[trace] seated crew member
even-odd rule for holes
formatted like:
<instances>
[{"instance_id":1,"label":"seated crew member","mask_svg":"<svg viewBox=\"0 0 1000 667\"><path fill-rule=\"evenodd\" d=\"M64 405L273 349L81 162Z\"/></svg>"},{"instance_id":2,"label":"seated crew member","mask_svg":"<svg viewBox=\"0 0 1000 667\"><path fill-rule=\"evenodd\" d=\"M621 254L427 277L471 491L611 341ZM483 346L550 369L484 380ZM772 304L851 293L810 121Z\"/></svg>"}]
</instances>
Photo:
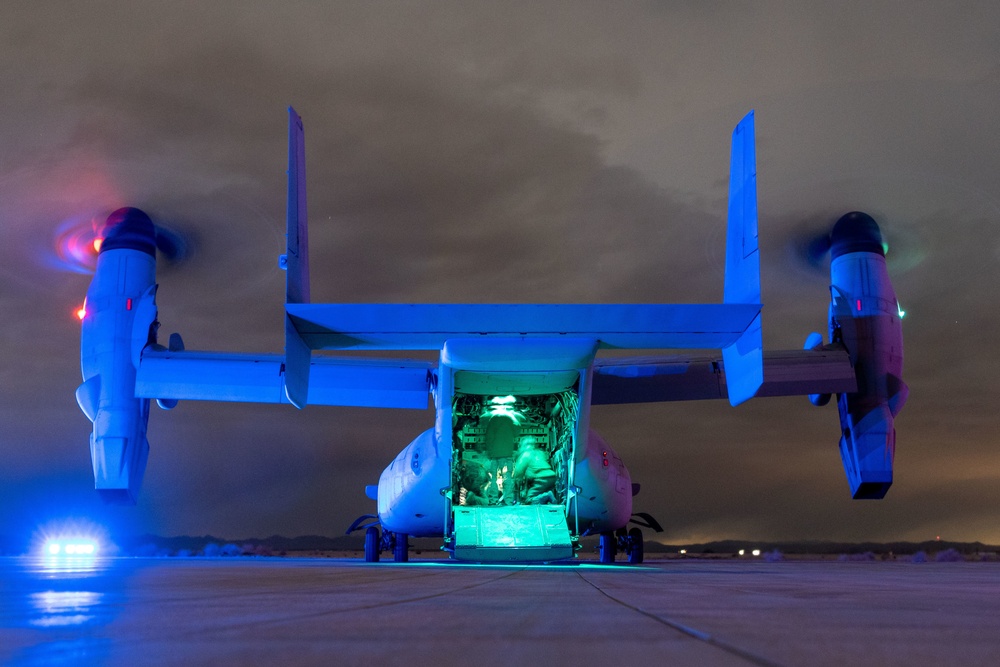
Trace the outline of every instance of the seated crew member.
<instances>
[{"instance_id":1,"label":"seated crew member","mask_svg":"<svg viewBox=\"0 0 1000 667\"><path fill-rule=\"evenodd\" d=\"M475 461L464 460L459 463L459 505L472 506L483 506L489 504L487 488L490 482L490 478L484 467Z\"/></svg>"},{"instance_id":2,"label":"seated crew member","mask_svg":"<svg viewBox=\"0 0 1000 667\"><path fill-rule=\"evenodd\" d=\"M532 437L525 437L521 443L521 450L514 468L513 477L520 502L527 504L545 504L554 503L556 499L553 490L556 484L557 475L550 463L548 456L545 451L540 448L536 439Z\"/></svg>"}]
</instances>

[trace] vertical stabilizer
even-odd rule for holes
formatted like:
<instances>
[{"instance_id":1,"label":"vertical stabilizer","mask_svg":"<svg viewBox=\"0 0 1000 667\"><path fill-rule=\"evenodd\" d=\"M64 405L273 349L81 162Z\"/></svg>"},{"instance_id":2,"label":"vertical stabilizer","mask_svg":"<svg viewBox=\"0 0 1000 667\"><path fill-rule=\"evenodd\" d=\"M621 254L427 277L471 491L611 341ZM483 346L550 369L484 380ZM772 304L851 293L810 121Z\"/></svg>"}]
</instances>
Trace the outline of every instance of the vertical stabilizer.
<instances>
[{"instance_id":1,"label":"vertical stabilizer","mask_svg":"<svg viewBox=\"0 0 1000 667\"><path fill-rule=\"evenodd\" d=\"M284 264L287 272L286 281L286 303L306 303L310 302L309 285L308 237L304 134L302 121L293 108L289 107L288 179L287 184L287 252Z\"/></svg>"},{"instance_id":2,"label":"vertical stabilizer","mask_svg":"<svg viewBox=\"0 0 1000 667\"><path fill-rule=\"evenodd\" d=\"M287 251L282 260L282 266L286 271L286 303L306 303L310 301L309 284L308 235L304 135L302 120L293 108L289 107L289 133L287 199ZM288 400L297 407L302 408L307 403L311 349L305 344L286 312L285 323L285 390Z\"/></svg>"},{"instance_id":3,"label":"vertical stabilizer","mask_svg":"<svg viewBox=\"0 0 1000 667\"><path fill-rule=\"evenodd\" d=\"M756 174L754 112L750 111L734 129L732 142L724 297L724 303L761 304ZM723 349L723 355L728 393L732 405L737 405L753 397L763 381L763 361L761 319L759 313L735 344Z\"/></svg>"}]
</instances>

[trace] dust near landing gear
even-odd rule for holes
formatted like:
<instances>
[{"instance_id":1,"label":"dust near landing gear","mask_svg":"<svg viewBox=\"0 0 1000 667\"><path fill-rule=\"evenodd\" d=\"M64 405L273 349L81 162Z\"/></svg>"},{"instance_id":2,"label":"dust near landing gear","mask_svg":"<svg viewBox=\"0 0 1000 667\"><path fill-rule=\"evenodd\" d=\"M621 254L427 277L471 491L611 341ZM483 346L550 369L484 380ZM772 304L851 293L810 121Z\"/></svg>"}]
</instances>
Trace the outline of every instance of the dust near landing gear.
<instances>
[{"instance_id":1,"label":"dust near landing gear","mask_svg":"<svg viewBox=\"0 0 1000 667\"><path fill-rule=\"evenodd\" d=\"M599 552L600 564L613 564L618 550L623 551L626 555L629 564L642 564L644 556L643 534L639 528L633 528L627 531L623 527L616 532L600 533Z\"/></svg>"}]
</instances>

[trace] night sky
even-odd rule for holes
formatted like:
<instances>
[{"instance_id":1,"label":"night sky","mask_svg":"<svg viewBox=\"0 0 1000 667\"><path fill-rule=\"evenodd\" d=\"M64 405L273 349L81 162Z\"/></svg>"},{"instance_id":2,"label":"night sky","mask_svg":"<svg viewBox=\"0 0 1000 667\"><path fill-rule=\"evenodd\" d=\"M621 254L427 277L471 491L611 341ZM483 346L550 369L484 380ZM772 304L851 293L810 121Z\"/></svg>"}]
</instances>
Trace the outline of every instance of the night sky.
<instances>
[{"instance_id":1,"label":"night sky","mask_svg":"<svg viewBox=\"0 0 1000 667\"><path fill-rule=\"evenodd\" d=\"M184 402L171 413L154 408L149 425L150 455L143 493L136 508L105 508L92 490L87 421L73 399L80 377L78 308L91 278L57 250L66 233L123 205L139 206L190 241L188 259L158 271L161 337L178 330L189 349L280 353L283 345L283 271L287 106L296 107L306 127L313 301L357 302L721 302L730 133L747 110L756 110L765 348L798 349L810 331L826 331L828 273L798 256L797 245L849 210L866 210L883 225L891 274L903 310L908 404L897 420L896 481L884 501L851 501L837 446L839 427L835 407L813 408L804 397L757 400L734 409L723 401L594 408L592 425L619 451L643 488L635 507L659 518L667 543L728 538L861 540L948 539L1000 543L1000 410L997 406L1000 233L1000 6L995 3L685 3L321 3L6 2L0 10L0 335L0 512L3 534L25 533L60 517L88 518L124 532L240 537L341 533L356 516L375 510L363 492L404 445L433 422L433 412Z\"/></svg>"}]
</instances>

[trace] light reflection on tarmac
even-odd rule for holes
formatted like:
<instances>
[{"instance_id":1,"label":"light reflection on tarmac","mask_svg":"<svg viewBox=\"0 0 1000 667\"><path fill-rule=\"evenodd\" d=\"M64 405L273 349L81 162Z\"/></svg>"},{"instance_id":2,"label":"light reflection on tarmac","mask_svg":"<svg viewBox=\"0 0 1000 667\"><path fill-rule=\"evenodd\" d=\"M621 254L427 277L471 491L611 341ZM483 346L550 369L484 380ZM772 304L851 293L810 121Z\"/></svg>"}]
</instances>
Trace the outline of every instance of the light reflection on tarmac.
<instances>
[{"instance_id":1,"label":"light reflection on tarmac","mask_svg":"<svg viewBox=\"0 0 1000 667\"><path fill-rule=\"evenodd\" d=\"M463 664L561 664L825 665L1000 664L1000 563L899 563L667 561L636 567L583 565L555 566L473 566L434 562L368 564L332 559L234 558L113 558L82 560L0 558L0 664L50 665L267 664Z\"/></svg>"}]
</instances>

